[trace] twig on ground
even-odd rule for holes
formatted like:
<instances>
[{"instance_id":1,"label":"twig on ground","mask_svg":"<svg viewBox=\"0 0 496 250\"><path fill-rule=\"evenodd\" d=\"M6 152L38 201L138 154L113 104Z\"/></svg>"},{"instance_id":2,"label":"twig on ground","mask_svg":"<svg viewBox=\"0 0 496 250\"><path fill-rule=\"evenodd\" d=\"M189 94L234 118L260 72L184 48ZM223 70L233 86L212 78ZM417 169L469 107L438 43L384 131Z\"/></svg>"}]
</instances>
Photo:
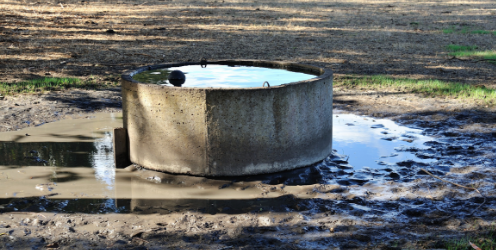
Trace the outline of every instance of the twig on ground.
<instances>
[{"instance_id":1,"label":"twig on ground","mask_svg":"<svg viewBox=\"0 0 496 250\"><path fill-rule=\"evenodd\" d=\"M462 59L454 56L450 58L447 60L452 60L467 61L472 62L474 63L487 61L488 62L496 62L496 59L481 59L477 60L467 59Z\"/></svg>"},{"instance_id":2,"label":"twig on ground","mask_svg":"<svg viewBox=\"0 0 496 250\"><path fill-rule=\"evenodd\" d=\"M446 182L459 187L471 190L473 190L480 194L484 199L484 201L475 209L467 216L469 216L473 215L480 207L486 203L486 198L478 189L471 187L464 186L450 181L445 180L439 177L434 175L428 171L422 168L420 169L429 175L444 182Z\"/></svg>"},{"instance_id":3,"label":"twig on ground","mask_svg":"<svg viewBox=\"0 0 496 250\"><path fill-rule=\"evenodd\" d=\"M455 56L454 56L451 58L447 60L453 60L457 59L455 60L466 61L473 61L469 59L464 59L458 58Z\"/></svg>"},{"instance_id":4,"label":"twig on ground","mask_svg":"<svg viewBox=\"0 0 496 250\"><path fill-rule=\"evenodd\" d=\"M428 171L422 168L420 169L425 172L429 175L442 181L445 182L464 188L477 191L480 195L480 193L476 188L464 186L450 181L445 180L439 177L432 174Z\"/></svg>"},{"instance_id":5,"label":"twig on ground","mask_svg":"<svg viewBox=\"0 0 496 250\"><path fill-rule=\"evenodd\" d=\"M120 55L123 55L121 53L116 50L112 49L108 49L108 50L116 53Z\"/></svg>"},{"instance_id":6,"label":"twig on ground","mask_svg":"<svg viewBox=\"0 0 496 250\"><path fill-rule=\"evenodd\" d=\"M46 216L42 214L38 213L35 213L35 215L42 216L44 218L46 218Z\"/></svg>"},{"instance_id":7,"label":"twig on ground","mask_svg":"<svg viewBox=\"0 0 496 250\"><path fill-rule=\"evenodd\" d=\"M130 53L126 54L123 54L129 56L139 55L146 56L151 58L155 58L155 56L147 55L149 54L137 53Z\"/></svg>"},{"instance_id":8,"label":"twig on ground","mask_svg":"<svg viewBox=\"0 0 496 250\"><path fill-rule=\"evenodd\" d=\"M479 62L484 61L491 62L495 63L496 61L496 59L478 59L480 60L476 60L475 62Z\"/></svg>"}]
</instances>

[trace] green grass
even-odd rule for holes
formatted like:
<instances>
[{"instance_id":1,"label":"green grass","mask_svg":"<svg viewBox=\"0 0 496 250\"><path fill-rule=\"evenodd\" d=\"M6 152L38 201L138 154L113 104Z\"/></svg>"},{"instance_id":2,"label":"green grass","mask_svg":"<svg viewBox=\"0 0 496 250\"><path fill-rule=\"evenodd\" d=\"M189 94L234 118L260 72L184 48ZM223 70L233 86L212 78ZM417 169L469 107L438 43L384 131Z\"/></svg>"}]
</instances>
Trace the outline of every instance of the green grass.
<instances>
[{"instance_id":1,"label":"green grass","mask_svg":"<svg viewBox=\"0 0 496 250\"><path fill-rule=\"evenodd\" d=\"M452 52L470 51L473 51L477 49L477 46L472 46L456 45L452 44L447 46L447 49Z\"/></svg>"},{"instance_id":2,"label":"green grass","mask_svg":"<svg viewBox=\"0 0 496 250\"><path fill-rule=\"evenodd\" d=\"M91 78L88 80L81 80L77 78L50 78L46 77L37 79L10 83L0 82L0 95L30 94L48 91L55 91L74 88L83 89L98 89L106 87L110 85L116 85L118 82L110 82L98 83Z\"/></svg>"},{"instance_id":3,"label":"green grass","mask_svg":"<svg viewBox=\"0 0 496 250\"><path fill-rule=\"evenodd\" d=\"M470 33L469 29L466 27L461 28L463 29L457 29L453 26L447 29L443 29L443 33L446 34L454 34L452 33L461 34L465 34Z\"/></svg>"},{"instance_id":4,"label":"green grass","mask_svg":"<svg viewBox=\"0 0 496 250\"><path fill-rule=\"evenodd\" d=\"M491 31L484 30L480 29L471 29L468 27L464 27L460 29L458 29L454 26L449 27L451 28L444 29L441 31L445 34L454 34L452 33L459 34L473 34L482 35L491 34L496 35L496 31L491 32Z\"/></svg>"},{"instance_id":5,"label":"green grass","mask_svg":"<svg viewBox=\"0 0 496 250\"><path fill-rule=\"evenodd\" d=\"M459 31L457 30L456 29L453 25L452 27L445 29L442 30L444 34L460 33L466 33L467 28L463 28L463 29Z\"/></svg>"},{"instance_id":6,"label":"green grass","mask_svg":"<svg viewBox=\"0 0 496 250\"><path fill-rule=\"evenodd\" d=\"M496 64L496 51L489 51L491 50L483 51L477 51L477 46L473 46L453 45L448 45L446 50L450 51L449 55L451 56L460 57L474 57L481 58L489 62L490 63Z\"/></svg>"},{"instance_id":7,"label":"green grass","mask_svg":"<svg viewBox=\"0 0 496 250\"><path fill-rule=\"evenodd\" d=\"M469 32L472 34L491 34L491 33L490 31L482 30L473 30Z\"/></svg>"},{"instance_id":8,"label":"green grass","mask_svg":"<svg viewBox=\"0 0 496 250\"><path fill-rule=\"evenodd\" d=\"M461 239L445 241L444 248L448 250L473 250L469 242L469 241L478 247L483 250L496 250L496 235L493 227L489 229L480 235L474 236L469 236L465 238Z\"/></svg>"},{"instance_id":9,"label":"green grass","mask_svg":"<svg viewBox=\"0 0 496 250\"><path fill-rule=\"evenodd\" d=\"M487 103L496 104L496 91L482 86L476 86L453 82L448 82L437 80L426 80L404 79L397 79L381 75L377 75L373 76L359 77L350 76L336 79L333 86L340 87L346 87L381 90L392 90L423 94L427 96L438 97L447 97L465 99L481 100Z\"/></svg>"},{"instance_id":10,"label":"green grass","mask_svg":"<svg viewBox=\"0 0 496 250\"><path fill-rule=\"evenodd\" d=\"M490 61L494 60L496 63L496 51L461 51L457 52L453 52L449 54L453 56L464 57L472 57L472 56L476 57L480 57Z\"/></svg>"}]
</instances>

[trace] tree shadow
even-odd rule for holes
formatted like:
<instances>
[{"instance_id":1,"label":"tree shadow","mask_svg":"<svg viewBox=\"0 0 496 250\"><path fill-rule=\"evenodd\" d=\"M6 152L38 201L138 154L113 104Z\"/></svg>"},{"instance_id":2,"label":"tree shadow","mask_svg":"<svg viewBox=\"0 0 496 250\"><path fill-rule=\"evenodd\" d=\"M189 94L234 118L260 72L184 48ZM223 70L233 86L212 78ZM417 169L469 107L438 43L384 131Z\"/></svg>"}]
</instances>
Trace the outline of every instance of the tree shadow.
<instances>
[{"instance_id":1,"label":"tree shadow","mask_svg":"<svg viewBox=\"0 0 496 250\"><path fill-rule=\"evenodd\" d=\"M286 2L268 1L257 3L188 2L183 5L166 1L149 1L135 6L135 1L96 2L83 6L80 1L66 1L73 9L48 10L42 11L43 15L31 16L42 3L33 5L34 10L20 9L1 18L9 27L2 29L5 35L0 42L11 49L5 49L5 57L0 67L3 77L13 75L17 78L31 77L44 70L79 76L97 75L102 76L121 72L125 68L166 62L199 60L201 56L218 59L230 59L243 58L305 62L333 68L335 73L352 74L388 74L398 76L413 76L427 79L431 78L472 83L495 82L492 73L496 66L488 63L447 59L443 47L467 34L443 34L443 29L453 26L470 26L490 29L491 21L471 13L452 15L437 15L434 22L427 23L416 13L420 10L430 12L440 9L450 11L461 11L466 7L453 5L410 5L383 3L368 4L337 2ZM117 18L111 11L102 11L113 7L117 9L123 6L137 10L136 15L119 14ZM474 39L479 47L491 49L490 35L475 35ZM84 10L100 6L103 10L90 16ZM472 8L487 8L487 3L471 3ZM60 55L56 60L39 54ZM50 45L58 43L62 46L31 46L30 44ZM10 1L7 4L14 6L27 4ZM114 29L115 34L105 33L109 29ZM23 59L24 55L35 59ZM44 18L53 14L55 18Z\"/></svg>"},{"instance_id":2,"label":"tree shadow","mask_svg":"<svg viewBox=\"0 0 496 250\"><path fill-rule=\"evenodd\" d=\"M59 102L70 107L74 107L86 111L94 111L99 109L112 108L117 108L121 109L122 105L120 97L120 88L111 88L109 89L101 90L97 90L89 92L85 91L80 91L76 90L71 92L70 95L62 95L58 93L50 93L43 97L46 101ZM112 93L110 97L108 94L103 95L103 97L99 96L98 91L103 91Z\"/></svg>"},{"instance_id":3,"label":"tree shadow","mask_svg":"<svg viewBox=\"0 0 496 250\"><path fill-rule=\"evenodd\" d=\"M22 166L45 166L70 167L92 167L93 155L98 153L98 149L94 142L24 142L18 143L10 141L0 141L0 165L12 168ZM112 148L108 148L108 153L110 156L112 152ZM85 138L89 137L81 136Z\"/></svg>"},{"instance_id":4,"label":"tree shadow","mask_svg":"<svg viewBox=\"0 0 496 250\"><path fill-rule=\"evenodd\" d=\"M471 228L471 224L478 225L480 221L492 221L491 205L496 203L496 199L492 197L486 200L487 205L478 210L474 215L470 215L483 202L481 198L464 199L441 197L435 200L426 198L391 200L371 200L360 197L339 200L327 199L302 199L289 195L276 198L237 200L155 200L137 199L112 201L108 200L89 199L59 200L48 197L36 197L20 199L0 200L0 203L11 202L19 211L8 213L15 217L17 213L33 212L37 213L53 207L64 218L62 230L73 235L71 240L61 240L56 237L50 241L42 240L35 235L20 237L15 232L24 228L31 230L31 224L21 224L13 230L7 230L6 234L15 236L11 242L19 247L25 244L44 246L55 241L61 246L104 245L114 242L118 247L131 246L161 247L181 244L188 246L205 246L209 244L217 244L233 247L259 248L266 249L272 247L298 249L306 247L317 248L339 247L347 249L362 249L382 244L398 238L404 239L400 245L415 242L432 240L433 232L441 233L447 238L437 239L433 244L442 244L447 242L450 237L463 237L467 232L461 232L458 227ZM73 217L83 221L80 213L93 214L116 213L132 213L140 216L150 214L173 215L180 220L173 224L166 216L156 217L150 228L132 229L129 225L114 229L111 222L107 229L116 231L112 235L102 229L95 233L97 237L87 237L80 239L81 229L73 224ZM53 228L51 221L57 222L57 217L38 220L41 224L36 227ZM78 208L78 212L74 214L65 212L64 209ZM405 227L422 233L411 234L404 231ZM247 223L246 218L253 218L256 223ZM117 203L122 204L118 211L114 209ZM4 244L10 242L1 237ZM318 217L318 221L307 220ZM12 208L11 204L2 210ZM89 216L83 216L88 221Z\"/></svg>"}]
</instances>

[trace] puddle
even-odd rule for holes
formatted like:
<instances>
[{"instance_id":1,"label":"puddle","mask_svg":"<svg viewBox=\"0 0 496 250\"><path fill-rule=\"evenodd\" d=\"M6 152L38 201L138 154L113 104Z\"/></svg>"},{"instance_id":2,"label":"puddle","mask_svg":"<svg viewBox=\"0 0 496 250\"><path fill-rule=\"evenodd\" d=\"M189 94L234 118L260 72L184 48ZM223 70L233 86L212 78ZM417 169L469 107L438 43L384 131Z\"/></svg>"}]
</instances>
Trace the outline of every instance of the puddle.
<instances>
[{"instance_id":1,"label":"puddle","mask_svg":"<svg viewBox=\"0 0 496 250\"><path fill-rule=\"evenodd\" d=\"M365 168L376 169L383 169L388 166L394 166L398 162L415 160L416 162L429 163L433 161L432 159L418 158L415 153L430 147L423 145L429 141L434 141L435 139L431 137L422 135L422 130L409 128L397 125L394 121L383 119L376 119L349 114L336 114L336 111L333 118L333 148L341 154L349 156L348 161L351 166L356 170L361 170Z\"/></svg>"},{"instance_id":2,"label":"puddle","mask_svg":"<svg viewBox=\"0 0 496 250\"><path fill-rule=\"evenodd\" d=\"M169 68L147 71L134 75L133 79L142 82L172 86L167 79L171 71L176 70L182 71L186 77L186 81L181 87L209 87L232 88L242 88L263 87L264 82L267 81L272 86L307 80L315 77L315 75L290 71L282 69L275 69L259 67L243 66L233 66L209 64L204 69L199 65L193 65Z\"/></svg>"},{"instance_id":3,"label":"puddle","mask_svg":"<svg viewBox=\"0 0 496 250\"><path fill-rule=\"evenodd\" d=\"M425 157L432 149L428 145L437 143L433 138L421 135L422 131L399 126L392 121L367 118L346 114L335 114L333 147L336 151L324 161L309 167L273 174L254 176L216 179L163 173L139 169L133 172L114 168L113 160L111 128L122 126L121 114L99 114L89 119L65 120L19 131L0 133L0 211L52 211L98 213L118 212L127 213L168 213L180 211L202 211L206 213L236 213L297 210L304 208L318 207L319 200L327 194L347 193L347 186L392 181L405 182L417 177L419 167L429 168L436 165L436 159Z\"/></svg>"}]
</instances>

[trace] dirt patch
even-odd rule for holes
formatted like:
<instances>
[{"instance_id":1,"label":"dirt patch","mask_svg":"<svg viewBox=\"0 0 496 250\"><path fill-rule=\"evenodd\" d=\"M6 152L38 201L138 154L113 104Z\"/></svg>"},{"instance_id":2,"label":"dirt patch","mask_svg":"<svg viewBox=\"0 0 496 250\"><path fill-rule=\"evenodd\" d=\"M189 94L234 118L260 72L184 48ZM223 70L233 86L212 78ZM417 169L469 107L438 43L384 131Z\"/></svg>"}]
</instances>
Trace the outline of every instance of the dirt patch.
<instances>
[{"instance_id":1,"label":"dirt patch","mask_svg":"<svg viewBox=\"0 0 496 250\"><path fill-rule=\"evenodd\" d=\"M247 2L238 0L226 1L164 1L156 0L143 2L131 0L107 1L83 1L67 0L62 2L38 1L4 1L0 9L0 81L10 82L46 76L60 77L64 76L77 77L120 75L124 69L145 65L167 62L198 61L203 57L210 59L248 59L281 60L314 64L319 66L332 68L335 73L362 75L385 74L395 77L447 80L494 86L496 65L476 60L461 60L447 55L446 46L450 44L477 46L479 50L494 50L495 9L490 1L433 1L418 3L407 1L306 1L267 1ZM471 34L470 30L485 30L489 34ZM453 32L445 33L450 28Z\"/></svg>"},{"instance_id":2,"label":"dirt patch","mask_svg":"<svg viewBox=\"0 0 496 250\"><path fill-rule=\"evenodd\" d=\"M13 131L28 127L40 126L47 123L69 118L85 118L90 114L96 112L115 112L121 110L121 102L120 87L115 89L99 90L77 90L54 92L36 95L29 95L7 96L1 100L0 132L9 131Z\"/></svg>"},{"instance_id":3,"label":"dirt patch","mask_svg":"<svg viewBox=\"0 0 496 250\"><path fill-rule=\"evenodd\" d=\"M94 205L85 212L64 212L67 207L80 206L76 199L68 200L52 198L50 192L45 189L46 196L37 197L0 199L0 244L7 248L41 247L67 249L71 248L116 249L128 248L159 249L163 247L217 249L221 248L274 249L286 248L291 249L396 249L403 248L424 249L443 248L448 241L461 239L471 235L483 235L489 232L494 221L494 190L496 171L491 167L494 163L494 121L488 110L480 109L455 101L427 99L411 94L365 93L353 90L337 90L335 94L335 108L377 117L388 117L412 127L423 129L423 133L439 139L424 144L430 147L423 149L412 147L397 149L412 152L418 157L436 160L434 164L423 164L414 160L399 162L385 177L391 181L377 183L354 177L355 175L378 176L378 172L356 172L349 168L346 156L337 156L322 163L334 171L337 182L331 185L319 182L327 170L318 166L296 170L288 179L278 175L252 179L208 180L177 176L134 168L140 181L154 185L173 183L198 190L231 190L228 192L247 192L255 198L226 200L210 198L162 200L158 199L116 199L120 206L117 211L107 206L105 199L94 199ZM86 118L97 112L119 111L119 91L83 91L75 90L38 96L6 97L7 110L37 108L36 114L48 121L66 118ZM483 198L475 192L444 183L421 172L419 168L425 168L434 174L463 185L477 187L487 198ZM23 119L9 119L10 126L19 128L36 125L25 123ZM23 111L20 116L31 119L29 111ZM435 110L441 105L447 105L448 109ZM2 173L0 179L14 177ZM53 116L54 109L62 115ZM295 185L302 178L301 186ZM340 181L339 176L347 177Z\"/></svg>"}]
</instances>

